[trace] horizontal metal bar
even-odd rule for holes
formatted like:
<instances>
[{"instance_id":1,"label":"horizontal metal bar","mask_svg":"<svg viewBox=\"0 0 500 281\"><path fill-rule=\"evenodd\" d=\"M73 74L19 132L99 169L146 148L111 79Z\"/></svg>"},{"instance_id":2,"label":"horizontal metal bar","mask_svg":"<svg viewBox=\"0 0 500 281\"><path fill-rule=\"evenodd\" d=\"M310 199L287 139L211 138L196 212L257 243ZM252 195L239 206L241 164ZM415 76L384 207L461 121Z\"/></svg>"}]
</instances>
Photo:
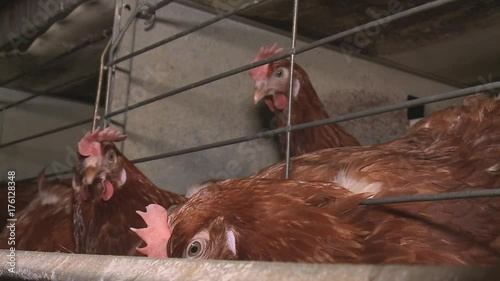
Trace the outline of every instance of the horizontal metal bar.
<instances>
[{"instance_id":1,"label":"horizontal metal bar","mask_svg":"<svg viewBox=\"0 0 500 281\"><path fill-rule=\"evenodd\" d=\"M23 72L10 78L10 79L0 82L0 87L11 83L21 78L26 75L33 74L37 73L49 66L53 63L66 57L92 44L100 41L107 37L109 37L112 32L112 29L107 29L101 32L98 36L93 36L89 37L81 43L77 45L65 52L49 60L38 67L31 69L26 72Z\"/></svg>"},{"instance_id":2,"label":"horizontal metal bar","mask_svg":"<svg viewBox=\"0 0 500 281\"><path fill-rule=\"evenodd\" d=\"M292 52L286 52L260 61L252 63L215 75L184 86L143 101L108 114L104 117L108 118L146 105L166 98L201 86L242 72L250 69L289 57ZM380 22L387 23L403 17L411 15L451 2L458 1L456 0L439 0L404 11L398 14L392 15L382 19L373 21L366 24L364 26L380 25ZM314 42L296 49L295 53L298 54L325 44L342 38L356 33L360 31L360 27L356 27L351 29ZM398 15L402 13L404 16ZM134 54L132 53L126 56Z\"/></svg>"},{"instance_id":3,"label":"horizontal metal bar","mask_svg":"<svg viewBox=\"0 0 500 281\"><path fill-rule=\"evenodd\" d=\"M313 127L324 125L336 122L341 122L366 117L373 115L380 114L411 107L418 106L441 101L462 97L486 90L500 88L500 81L486 84L457 90L456 90L441 94L421 98L391 105L382 106L375 108L347 114L335 117L300 124L292 127L292 130L298 130Z\"/></svg>"},{"instance_id":4,"label":"horizontal metal bar","mask_svg":"<svg viewBox=\"0 0 500 281\"><path fill-rule=\"evenodd\" d=\"M193 83L173 90L163 94L158 95L154 97L123 108L110 113L105 116L107 118L112 117L131 110L147 105L152 103L166 98L186 91L227 77L264 64L285 58L290 54L282 54L272 58L253 63L210 77Z\"/></svg>"},{"instance_id":5,"label":"horizontal metal bar","mask_svg":"<svg viewBox=\"0 0 500 281\"><path fill-rule=\"evenodd\" d=\"M117 64L123 61L142 54L163 45L178 39L215 23L236 14L246 10L268 0L253 0L227 13L222 14L202 23L162 40L145 47L136 51L130 53L114 60L107 64L108 66L112 65Z\"/></svg>"},{"instance_id":6,"label":"horizontal metal bar","mask_svg":"<svg viewBox=\"0 0 500 281\"><path fill-rule=\"evenodd\" d=\"M321 120L295 125L290 128L292 131L334 123L346 121L378 114L389 112L415 106L451 99L473 94L485 90L500 88L500 82L494 82L478 86L452 91L445 93L417 99L391 105L384 106ZM256 134L212 143L195 147L180 150L136 159L134 163L140 163L200 151L229 145L252 140L262 138L273 136L281 133L286 132L286 128L279 128L267 131ZM37 134L0 145L0 148L2 148L47 135L58 132L87 123L92 122L92 118L89 118L45 132ZM111 113L104 117L110 117L127 111L131 109L136 108L137 104Z\"/></svg>"},{"instance_id":7,"label":"horizontal metal bar","mask_svg":"<svg viewBox=\"0 0 500 281\"><path fill-rule=\"evenodd\" d=\"M500 196L500 189L477 189L475 190L471 190L455 192L448 192L433 194L421 194L405 196L391 197L380 198L368 199L361 203L361 205L379 205L386 204L407 203L429 201L437 201L459 199L466 199L484 197L496 197Z\"/></svg>"},{"instance_id":8,"label":"horizontal metal bar","mask_svg":"<svg viewBox=\"0 0 500 281\"><path fill-rule=\"evenodd\" d=\"M49 130L26 137L9 142L0 145L0 148L3 148L17 144L37 138L49 135L55 133L59 132L79 126L88 123L92 122L93 118L88 118L83 120L77 121L73 123Z\"/></svg>"},{"instance_id":9,"label":"horizontal metal bar","mask_svg":"<svg viewBox=\"0 0 500 281\"><path fill-rule=\"evenodd\" d=\"M0 111L14 107L22 104L35 98L52 93L52 92L65 87L72 84L84 81L98 74L98 72L93 72L84 76L73 79L69 81L67 81L62 84L57 85L38 93L33 94L27 97L11 103L7 105L2 108L0 108Z\"/></svg>"},{"instance_id":10,"label":"horizontal metal bar","mask_svg":"<svg viewBox=\"0 0 500 281\"><path fill-rule=\"evenodd\" d=\"M259 134L246 136L217 142L179 150L171 152L164 153L156 155L139 158L132 161L135 164L156 160L181 155L187 154L200 151L229 145L257 139L262 138L266 136L271 136L280 133L286 132L286 128L280 128L278 129L264 132Z\"/></svg>"},{"instance_id":11,"label":"horizontal metal bar","mask_svg":"<svg viewBox=\"0 0 500 281\"><path fill-rule=\"evenodd\" d=\"M464 89L457 90L442 94L412 100L391 105L383 106L366 110L311 122L295 125L290 127L291 131L314 127L333 123L346 121L369 116L393 111L426 104L464 96L473 94L480 90L477 86ZM240 137L208 144L156 155L140 158L134 161L134 163L139 163L171 157L195 152L215 148L253 140L272 136L286 132L286 127L276 129L263 132L257 134ZM487 89L500 88L500 81L479 86Z\"/></svg>"},{"instance_id":12,"label":"horizontal metal bar","mask_svg":"<svg viewBox=\"0 0 500 281\"><path fill-rule=\"evenodd\" d=\"M151 258L103 255L92 255L15 251L16 268L14 274L8 271L9 251L0 249L0 261L4 266L0 267L0 275L17 278L24 280L169 280L173 281L178 280L186 281L197 280L288 280L292 281L305 280L314 280L323 281L332 280L332 275L336 281L384 281L388 280L397 281L440 281L444 280L465 281L500 280L498 268L488 267L393 265L314 264L296 263L240 261L178 259L155 259Z\"/></svg>"},{"instance_id":13,"label":"horizontal metal bar","mask_svg":"<svg viewBox=\"0 0 500 281\"><path fill-rule=\"evenodd\" d=\"M393 111L406 108L444 100L466 96L487 89L500 88L500 82L494 82L478 86L466 88L432 96L417 99L400 103L375 108L321 120L295 125L290 128L291 131L324 125L331 123L341 122L369 116ZM286 132L286 128L278 128L276 129L263 132L253 135L245 136L213 143L152 156L137 159L135 163L150 161L200 151L229 145L252 140L276 135L281 133ZM92 118L90 118L44 132L20 139L16 140L0 145L0 148L2 148L47 135L58 132L87 123L92 122ZM104 117L108 118L135 108L141 105L136 104L111 113Z\"/></svg>"}]
</instances>

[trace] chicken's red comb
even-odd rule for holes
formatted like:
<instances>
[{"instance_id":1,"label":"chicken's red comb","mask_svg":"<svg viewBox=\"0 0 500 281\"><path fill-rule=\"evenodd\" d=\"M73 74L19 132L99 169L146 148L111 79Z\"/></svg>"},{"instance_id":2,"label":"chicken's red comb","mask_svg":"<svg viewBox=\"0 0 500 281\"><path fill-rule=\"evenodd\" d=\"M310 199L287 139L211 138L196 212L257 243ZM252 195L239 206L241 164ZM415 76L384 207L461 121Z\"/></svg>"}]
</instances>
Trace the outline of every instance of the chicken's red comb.
<instances>
[{"instance_id":1,"label":"chicken's red comb","mask_svg":"<svg viewBox=\"0 0 500 281\"><path fill-rule=\"evenodd\" d=\"M103 130L97 129L92 132L88 132L81 140L78 144L78 153L83 156L100 155L102 152L100 143L104 141L111 141L115 142L122 141L128 137L125 135L121 135L120 131L117 130L110 127Z\"/></svg>"},{"instance_id":2,"label":"chicken's red comb","mask_svg":"<svg viewBox=\"0 0 500 281\"><path fill-rule=\"evenodd\" d=\"M171 235L171 231L168 224L168 213L163 206L156 204L151 204L146 207L146 212L136 211L137 214L141 216L148 227L139 229L133 228L129 228L135 233L146 243L146 246L142 248L136 248L139 252L153 258L167 258L167 245Z\"/></svg>"},{"instance_id":3,"label":"chicken's red comb","mask_svg":"<svg viewBox=\"0 0 500 281\"><path fill-rule=\"evenodd\" d=\"M271 46L266 48L265 47L261 47L256 57L253 61L254 62L260 61L279 54L283 53L284 48L278 48L277 42ZM253 80L257 80L264 79L266 78L269 67L269 63L249 70L249 73Z\"/></svg>"}]
</instances>

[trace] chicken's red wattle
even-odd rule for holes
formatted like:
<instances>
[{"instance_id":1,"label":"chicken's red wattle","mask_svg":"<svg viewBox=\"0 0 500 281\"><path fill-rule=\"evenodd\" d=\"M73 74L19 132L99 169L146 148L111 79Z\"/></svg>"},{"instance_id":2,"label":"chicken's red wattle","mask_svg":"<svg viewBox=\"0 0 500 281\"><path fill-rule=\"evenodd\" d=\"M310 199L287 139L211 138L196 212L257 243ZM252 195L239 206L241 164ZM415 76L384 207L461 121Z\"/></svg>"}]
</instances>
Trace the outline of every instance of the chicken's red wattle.
<instances>
[{"instance_id":1,"label":"chicken's red wattle","mask_svg":"<svg viewBox=\"0 0 500 281\"><path fill-rule=\"evenodd\" d=\"M110 181L108 180L103 180L102 183L103 192L102 194L102 198L104 201L108 201L112 196L114 192L114 188Z\"/></svg>"},{"instance_id":2,"label":"chicken's red wattle","mask_svg":"<svg viewBox=\"0 0 500 281\"><path fill-rule=\"evenodd\" d=\"M274 96L273 100L274 102L274 107L278 109L279 110L284 110L287 104L287 98L285 94L281 93L276 93Z\"/></svg>"}]
</instances>

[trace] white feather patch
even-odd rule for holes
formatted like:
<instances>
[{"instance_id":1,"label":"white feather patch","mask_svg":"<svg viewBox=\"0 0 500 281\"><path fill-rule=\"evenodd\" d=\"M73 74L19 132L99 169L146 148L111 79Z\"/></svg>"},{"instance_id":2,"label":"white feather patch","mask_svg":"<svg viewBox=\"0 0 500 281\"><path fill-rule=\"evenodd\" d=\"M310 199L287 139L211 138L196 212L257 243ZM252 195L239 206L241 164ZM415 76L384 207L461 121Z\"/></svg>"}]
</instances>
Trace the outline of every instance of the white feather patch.
<instances>
[{"instance_id":1,"label":"white feather patch","mask_svg":"<svg viewBox=\"0 0 500 281\"><path fill-rule=\"evenodd\" d=\"M208 182L200 183L196 184L191 186L187 188L185 197L190 198L201 190L205 188L214 184L216 182L214 181L206 181Z\"/></svg>"},{"instance_id":2,"label":"white feather patch","mask_svg":"<svg viewBox=\"0 0 500 281\"><path fill-rule=\"evenodd\" d=\"M291 90L293 90L292 94L293 92L293 97L296 98L300 90L301 84L300 86L300 81L298 79L294 79L293 89Z\"/></svg>"},{"instance_id":3,"label":"white feather patch","mask_svg":"<svg viewBox=\"0 0 500 281\"><path fill-rule=\"evenodd\" d=\"M234 231L231 229L230 229L226 231L226 242L228 247L232 252L235 256L236 254L236 244Z\"/></svg>"},{"instance_id":4,"label":"white feather patch","mask_svg":"<svg viewBox=\"0 0 500 281\"><path fill-rule=\"evenodd\" d=\"M72 186L74 190L79 190L80 186L79 187L76 183L76 180L75 175L73 175L72 180Z\"/></svg>"},{"instance_id":5,"label":"white feather patch","mask_svg":"<svg viewBox=\"0 0 500 281\"><path fill-rule=\"evenodd\" d=\"M127 179L127 175L125 169L122 169L121 172L120 177L120 181L119 179L118 185L121 186L124 184L125 184L125 183Z\"/></svg>"},{"instance_id":6,"label":"white feather patch","mask_svg":"<svg viewBox=\"0 0 500 281\"><path fill-rule=\"evenodd\" d=\"M363 193L371 193L371 197L381 191L384 183L378 182L370 182L366 180L360 179L355 179L354 177L347 175L346 171L340 170L336 177L332 182L336 183L341 186L356 194Z\"/></svg>"},{"instance_id":7,"label":"white feather patch","mask_svg":"<svg viewBox=\"0 0 500 281\"><path fill-rule=\"evenodd\" d=\"M41 204L44 205L49 205L57 203L61 200L60 196L56 195L57 194L47 193L42 193L41 196Z\"/></svg>"},{"instance_id":8,"label":"white feather patch","mask_svg":"<svg viewBox=\"0 0 500 281\"><path fill-rule=\"evenodd\" d=\"M498 164L496 164L492 166L487 169L487 172L491 174L498 174L500 171L500 165Z\"/></svg>"}]
</instances>

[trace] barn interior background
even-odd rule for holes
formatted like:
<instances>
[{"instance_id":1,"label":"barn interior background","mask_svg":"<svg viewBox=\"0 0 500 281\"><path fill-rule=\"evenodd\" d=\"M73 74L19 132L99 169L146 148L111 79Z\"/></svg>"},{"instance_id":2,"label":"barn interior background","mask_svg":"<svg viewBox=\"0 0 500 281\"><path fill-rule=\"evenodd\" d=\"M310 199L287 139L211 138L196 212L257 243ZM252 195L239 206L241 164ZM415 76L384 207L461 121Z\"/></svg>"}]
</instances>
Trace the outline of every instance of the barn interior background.
<instances>
[{"instance_id":1,"label":"barn interior background","mask_svg":"<svg viewBox=\"0 0 500 281\"><path fill-rule=\"evenodd\" d=\"M142 1L66 1L3 1L0 7L2 35L0 39L1 107L1 173L11 169L17 170L19 179L33 177L46 165L50 174L70 170L74 156L74 145L90 127L97 87L100 57L109 39L113 38L112 54L107 63L163 40L169 42L124 60L110 68L109 84L105 76L104 87L109 86L109 111L114 112L213 76L250 63L259 48L276 42L289 50L294 1L245 1L241 0L153 1L146 7ZM500 71L500 17L498 1L452 1L392 22L385 22L381 19L432 1L327 1L301 1L299 8L297 49L314 41L358 26L351 35L297 55L296 62L305 68L331 117L406 101L409 96L424 97L465 87L484 85L498 80ZM205 84L111 117L112 124L122 128L129 136L122 149L133 160L253 134L269 128L270 115L263 106L255 108L252 97L253 84L245 71L210 83ZM172 190L183 193L187 186L209 178L245 176L278 160L275 142L267 138L140 163L139 167L155 182ZM344 122L344 127L364 144L378 143L401 135L407 131L408 123L406 109ZM426 114L460 100L456 99L425 105ZM144 11L142 19L128 20L140 10L155 9L153 20ZM100 110L104 112L106 93L104 88ZM224 19L233 9L240 9L240 13ZM207 26L202 24L214 18L223 19ZM378 20L378 24L369 27L363 24Z\"/></svg>"}]
</instances>

